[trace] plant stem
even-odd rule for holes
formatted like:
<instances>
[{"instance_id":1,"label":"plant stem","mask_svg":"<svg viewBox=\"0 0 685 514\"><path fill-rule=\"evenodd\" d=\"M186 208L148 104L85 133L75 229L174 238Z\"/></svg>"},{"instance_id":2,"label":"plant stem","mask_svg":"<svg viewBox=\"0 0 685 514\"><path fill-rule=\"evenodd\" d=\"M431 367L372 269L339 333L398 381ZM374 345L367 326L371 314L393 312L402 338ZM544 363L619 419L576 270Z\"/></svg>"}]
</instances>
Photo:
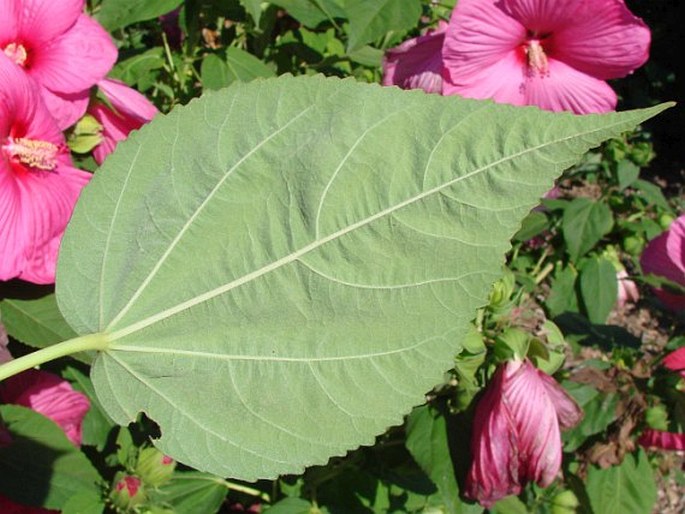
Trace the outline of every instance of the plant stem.
<instances>
[{"instance_id":1,"label":"plant stem","mask_svg":"<svg viewBox=\"0 0 685 514\"><path fill-rule=\"evenodd\" d=\"M252 496L257 497L266 502L270 502L270 498L268 494L261 491L257 489L246 486L229 481L223 480L223 484L230 490L236 491Z\"/></svg>"},{"instance_id":2,"label":"plant stem","mask_svg":"<svg viewBox=\"0 0 685 514\"><path fill-rule=\"evenodd\" d=\"M107 349L110 343L106 334L102 333L97 333L78 337L50 346L0 365L0 381L10 377L28 369L34 368L39 365L65 356L83 351L93 350L102 351Z\"/></svg>"}]
</instances>

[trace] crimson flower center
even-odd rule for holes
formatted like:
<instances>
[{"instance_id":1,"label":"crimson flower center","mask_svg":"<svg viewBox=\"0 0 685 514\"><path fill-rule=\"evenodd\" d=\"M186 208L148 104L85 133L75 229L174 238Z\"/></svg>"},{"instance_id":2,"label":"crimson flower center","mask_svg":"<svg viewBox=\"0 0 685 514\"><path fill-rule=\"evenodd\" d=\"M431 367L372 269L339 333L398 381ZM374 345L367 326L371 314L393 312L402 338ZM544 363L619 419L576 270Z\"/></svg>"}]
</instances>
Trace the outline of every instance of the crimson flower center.
<instances>
[{"instance_id":1,"label":"crimson flower center","mask_svg":"<svg viewBox=\"0 0 685 514\"><path fill-rule=\"evenodd\" d=\"M60 150L59 146L47 141L8 137L6 143L2 146L2 150L12 161L21 163L30 167L46 171L53 171L57 166L57 157Z\"/></svg>"},{"instance_id":2,"label":"crimson flower center","mask_svg":"<svg viewBox=\"0 0 685 514\"><path fill-rule=\"evenodd\" d=\"M13 61L20 66L24 67L26 63L28 57L28 53L26 49L22 44L18 43L9 43L4 49L4 53Z\"/></svg>"}]
</instances>

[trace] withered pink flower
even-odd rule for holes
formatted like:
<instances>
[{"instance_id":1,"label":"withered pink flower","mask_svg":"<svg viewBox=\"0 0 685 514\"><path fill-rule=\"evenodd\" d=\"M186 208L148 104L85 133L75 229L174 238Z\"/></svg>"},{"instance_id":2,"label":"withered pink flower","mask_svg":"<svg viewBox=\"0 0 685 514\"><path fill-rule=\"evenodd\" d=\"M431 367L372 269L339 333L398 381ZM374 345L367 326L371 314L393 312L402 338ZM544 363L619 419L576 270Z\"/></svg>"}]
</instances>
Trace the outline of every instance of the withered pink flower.
<instances>
[{"instance_id":1,"label":"withered pink flower","mask_svg":"<svg viewBox=\"0 0 685 514\"><path fill-rule=\"evenodd\" d=\"M422 89L429 93L442 93L442 48L448 23L441 21L435 30L429 31L424 35L405 41L400 45L387 51L383 59L383 79L382 84L386 86L396 85L404 89Z\"/></svg>"},{"instance_id":2,"label":"withered pink flower","mask_svg":"<svg viewBox=\"0 0 685 514\"><path fill-rule=\"evenodd\" d=\"M582 412L575 402L554 379L537 369L527 360L511 360L498 368L476 408L471 444L472 462L466 481L465 495L488 507L505 496L520 493L522 486L529 481L533 481L546 488L557 476L561 465L562 453L560 428L570 428L582 419Z\"/></svg>"},{"instance_id":3,"label":"withered pink flower","mask_svg":"<svg viewBox=\"0 0 685 514\"><path fill-rule=\"evenodd\" d=\"M78 120L84 113L88 103L89 89L109 72L117 57L117 50L107 32L96 22L83 13L85 0L0 0L0 50L39 84L43 97L51 113L57 119L60 130L66 128Z\"/></svg>"},{"instance_id":4,"label":"withered pink flower","mask_svg":"<svg viewBox=\"0 0 685 514\"><path fill-rule=\"evenodd\" d=\"M102 140L93 151L94 158L98 164L102 163L107 155L113 151L119 141L124 140L132 130L136 130L153 118L158 112L155 106L143 95L122 82L111 79L104 79L98 83L98 87L110 103L114 111L102 103L96 101L89 107L88 111L102 126Z\"/></svg>"},{"instance_id":5,"label":"withered pink flower","mask_svg":"<svg viewBox=\"0 0 685 514\"><path fill-rule=\"evenodd\" d=\"M643 273L652 274L663 277L685 288L685 215L681 215L671 223L669 229L650 241L642 253L640 260ZM685 311L685 295L674 293L662 288L655 288L654 292L664 305L675 311Z\"/></svg>"},{"instance_id":6,"label":"withered pink flower","mask_svg":"<svg viewBox=\"0 0 685 514\"><path fill-rule=\"evenodd\" d=\"M82 424L85 416L90 407L90 402L84 394L74 390L68 382L53 374L45 371L31 369L9 378L0 383L0 401L3 403L20 405L31 409L49 418L62 428L65 434L74 445L80 446L82 438Z\"/></svg>"},{"instance_id":7,"label":"withered pink flower","mask_svg":"<svg viewBox=\"0 0 685 514\"><path fill-rule=\"evenodd\" d=\"M685 379L685 346L670 353L665 357L663 361L663 365L668 369L672 371L678 372Z\"/></svg>"},{"instance_id":8,"label":"withered pink flower","mask_svg":"<svg viewBox=\"0 0 685 514\"><path fill-rule=\"evenodd\" d=\"M19 278L39 284L53 283L57 254L61 238L81 190L91 175L73 167L63 134L45 106L34 81L0 53L0 280Z\"/></svg>"},{"instance_id":9,"label":"withered pink flower","mask_svg":"<svg viewBox=\"0 0 685 514\"><path fill-rule=\"evenodd\" d=\"M478 99L492 98L497 102L518 105L534 105L552 111L570 111L580 114L612 111L616 104L616 95L605 81L627 75L647 61L651 32L640 19L631 14L622 0L459 0L452 14L443 48L444 79L443 94L455 94Z\"/></svg>"},{"instance_id":10,"label":"withered pink flower","mask_svg":"<svg viewBox=\"0 0 685 514\"><path fill-rule=\"evenodd\" d=\"M638 288L635 282L629 279L629 276L625 268L617 272L618 290L617 305L622 307L629 303L634 303L638 301L640 297Z\"/></svg>"},{"instance_id":11,"label":"withered pink flower","mask_svg":"<svg viewBox=\"0 0 685 514\"><path fill-rule=\"evenodd\" d=\"M685 450L685 434L664 431L652 429L646 429L642 434L638 440L639 444L644 447L665 450L681 451Z\"/></svg>"}]
</instances>

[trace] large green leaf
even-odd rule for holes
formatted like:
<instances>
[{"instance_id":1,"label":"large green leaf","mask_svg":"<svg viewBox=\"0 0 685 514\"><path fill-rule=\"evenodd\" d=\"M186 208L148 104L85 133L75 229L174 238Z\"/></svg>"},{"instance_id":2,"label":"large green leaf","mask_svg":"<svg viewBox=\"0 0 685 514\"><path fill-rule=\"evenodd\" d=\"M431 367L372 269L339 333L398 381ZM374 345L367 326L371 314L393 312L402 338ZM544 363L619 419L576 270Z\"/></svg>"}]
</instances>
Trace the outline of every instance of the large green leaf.
<instances>
[{"instance_id":1,"label":"large green leaf","mask_svg":"<svg viewBox=\"0 0 685 514\"><path fill-rule=\"evenodd\" d=\"M57 283L58 302L67 320L80 334L103 333L110 345L93 363L92 380L104 408L117 423L128 424L141 410L160 425L159 449L183 462L214 474L250 480L294 472L375 440L374 436L400 421L451 365L476 309L486 303L490 284L500 276L503 257L521 220L560 173L590 147L657 113L661 108L602 116L576 117L539 111L319 77L283 78L235 84L157 118L118 147L83 192L62 242Z\"/></svg>"},{"instance_id":2,"label":"large green leaf","mask_svg":"<svg viewBox=\"0 0 685 514\"><path fill-rule=\"evenodd\" d=\"M194 514L200 512L208 514L218 512L228 493L228 485L220 478L209 474L197 472L180 472L176 471L169 482L161 487L155 492L159 500L171 505L175 514Z\"/></svg>"},{"instance_id":3,"label":"large green leaf","mask_svg":"<svg viewBox=\"0 0 685 514\"><path fill-rule=\"evenodd\" d=\"M308 27L315 28L322 22L326 20L331 20L345 16L345 14L336 0L274 0L270 2L283 8L292 16L303 24Z\"/></svg>"}]
</instances>

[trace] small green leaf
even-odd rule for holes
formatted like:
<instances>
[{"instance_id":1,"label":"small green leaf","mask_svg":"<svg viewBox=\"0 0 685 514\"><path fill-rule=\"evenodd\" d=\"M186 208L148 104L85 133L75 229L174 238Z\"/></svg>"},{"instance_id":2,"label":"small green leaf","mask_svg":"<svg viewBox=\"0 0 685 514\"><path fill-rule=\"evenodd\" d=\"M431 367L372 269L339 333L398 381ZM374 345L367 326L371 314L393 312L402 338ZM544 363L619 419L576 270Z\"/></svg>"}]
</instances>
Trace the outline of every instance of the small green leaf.
<instances>
[{"instance_id":1,"label":"small green leaf","mask_svg":"<svg viewBox=\"0 0 685 514\"><path fill-rule=\"evenodd\" d=\"M644 451L640 450L634 454L627 454L621 465L603 469L590 465L587 475L586 489L594 514L650 514L655 507L657 496L657 488L653 476L653 471Z\"/></svg>"},{"instance_id":2,"label":"small green leaf","mask_svg":"<svg viewBox=\"0 0 685 514\"><path fill-rule=\"evenodd\" d=\"M156 494L160 500L171 505L175 514L188 514L205 513L210 514L218 511L223 503L228 492L227 483L222 479L213 475L199 472L177 471L169 482L159 488Z\"/></svg>"},{"instance_id":3,"label":"small green leaf","mask_svg":"<svg viewBox=\"0 0 685 514\"><path fill-rule=\"evenodd\" d=\"M307 27L315 28L324 21L336 18L342 18L346 17L345 13L336 0L271 0L272 3L286 10L291 16L299 21Z\"/></svg>"},{"instance_id":4,"label":"small green leaf","mask_svg":"<svg viewBox=\"0 0 685 514\"><path fill-rule=\"evenodd\" d=\"M580 271L580 289L584 308L589 320L595 324L604 324L609 314L616 303L618 295L618 283L615 268L611 261L603 257L594 257L586 261Z\"/></svg>"},{"instance_id":5,"label":"small green leaf","mask_svg":"<svg viewBox=\"0 0 685 514\"><path fill-rule=\"evenodd\" d=\"M313 507L308 501L298 498L290 497L292 498L286 498L267 508L264 512L264 514L314 514Z\"/></svg>"},{"instance_id":6,"label":"small green leaf","mask_svg":"<svg viewBox=\"0 0 685 514\"><path fill-rule=\"evenodd\" d=\"M415 27L421 15L422 9L421 0L346 0L345 9L349 22L348 52L351 52L383 36L390 31L404 31Z\"/></svg>"},{"instance_id":7,"label":"small green leaf","mask_svg":"<svg viewBox=\"0 0 685 514\"><path fill-rule=\"evenodd\" d=\"M618 396L614 393L603 394L591 386L568 381L564 381L563 386L576 401L583 411L584 415L580 423L572 429L563 433L562 438L564 442L564 451L573 452L585 442L588 437L599 433L606 429L616 418L616 410L618 403Z\"/></svg>"},{"instance_id":8,"label":"small green leaf","mask_svg":"<svg viewBox=\"0 0 685 514\"><path fill-rule=\"evenodd\" d=\"M265 3L261 0L240 0L240 3L245 9L252 18L256 27L259 27L262 11L262 3Z\"/></svg>"},{"instance_id":9,"label":"small green leaf","mask_svg":"<svg viewBox=\"0 0 685 514\"><path fill-rule=\"evenodd\" d=\"M640 168L630 160L624 159L617 164L617 168L616 170L619 188L622 190L628 187L632 184L639 178Z\"/></svg>"},{"instance_id":10,"label":"small green leaf","mask_svg":"<svg viewBox=\"0 0 685 514\"><path fill-rule=\"evenodd\" d=\"M144 52L122 60L117 63L109 74L110 77L120 80L131 86L135 86L140 91L144 91L153 86L156 78L156 71L163 68L165 63L164 50L162 47L154 47Z\"/></svg>"},{"instance_id":11,"label":"small green leaf","mask_svg":"<svg viewBox=\"0 0 685 514\"><path fill-rule=\"evenodd\" d=\"M562 227L564 237L571 260L575 262L597 244L604 235L610 232L613 226L613 218L611 209L602 201L580 197L571 201L564 211Z\"/></svg>"},{"instance_id":12,"label":"small green leaf","mask_svg":"<svg viewBox=\"0 0 685 514\"><path fill-rule=\"evenodd\" d=\"M571 267L558 268L554 275L551 286L550 293L545 303L550 315L554 318L566 312L579 312L579 307L576 292L576 282L578 274L576 270Z\"/></svg>"},{"instance_id":13,"label":"small green leaf","mask_svg":"<svg viewBox=\"0 0 685 514\"><path fill-rule=\"evenodd\" d=\"M632 185L641 192L643 197L648 203L662 208L670 212L673 210L664 196L660 187L650 182L638 178Z\"/></svg>"},{"instance_id":14,"label":"small green leaf","mask_svg":"<svg viewBox=\"0 0 685 514\"><path fill-rule=\"evenodd\" d=\"M99 494L98 482L102 480L88 459L69 441L60 427L53 421L30 409L15 405L0 405L0 417L9 431L12 439L11 444L0 447L0 492L13 500L26 505L41 506L50 509L61 509L72 496L83 493Z\"/></svg>"},{"instance_id":15,"label":"small green leaf","mask_svg":"<svg viewBox=\"0 0 685 514\"><path fill-rule=\"evenodd\" d=\"M235 47L230 47L226 49L225 57L225 61L216 55L212 54L207 55L203 60L201 68L201 75L203 86L207 89L219 89L227 86L236 81L247 82L257 78L266 78L274 76L274 72L260 60L251 54Z\"/></svg>"},{"instance_id":16,"label":"small green leaf","mask_svg":"<svg viewBox=\"0 0 685 514\"><path fill-rule=\"evenodd\" d=\"M517 241L524 242L538 235L550 227L550 223L549 218L543 212L533 211L524 218L521 228L515 235L513 239Z\"/></svg>"},{"instance_id":17,"label":"small green leaf","mask_svg":"<svg viewBox=\"0 0 685 514\"><path fill-rule=\"evenodd\" d=\"M117 29L128 26L132 23L154 19L173 10L181 4L184 0L102 0L100 8L95 15L96 20L107 30L111 32Z\"/></svg>"}]
</instances>

